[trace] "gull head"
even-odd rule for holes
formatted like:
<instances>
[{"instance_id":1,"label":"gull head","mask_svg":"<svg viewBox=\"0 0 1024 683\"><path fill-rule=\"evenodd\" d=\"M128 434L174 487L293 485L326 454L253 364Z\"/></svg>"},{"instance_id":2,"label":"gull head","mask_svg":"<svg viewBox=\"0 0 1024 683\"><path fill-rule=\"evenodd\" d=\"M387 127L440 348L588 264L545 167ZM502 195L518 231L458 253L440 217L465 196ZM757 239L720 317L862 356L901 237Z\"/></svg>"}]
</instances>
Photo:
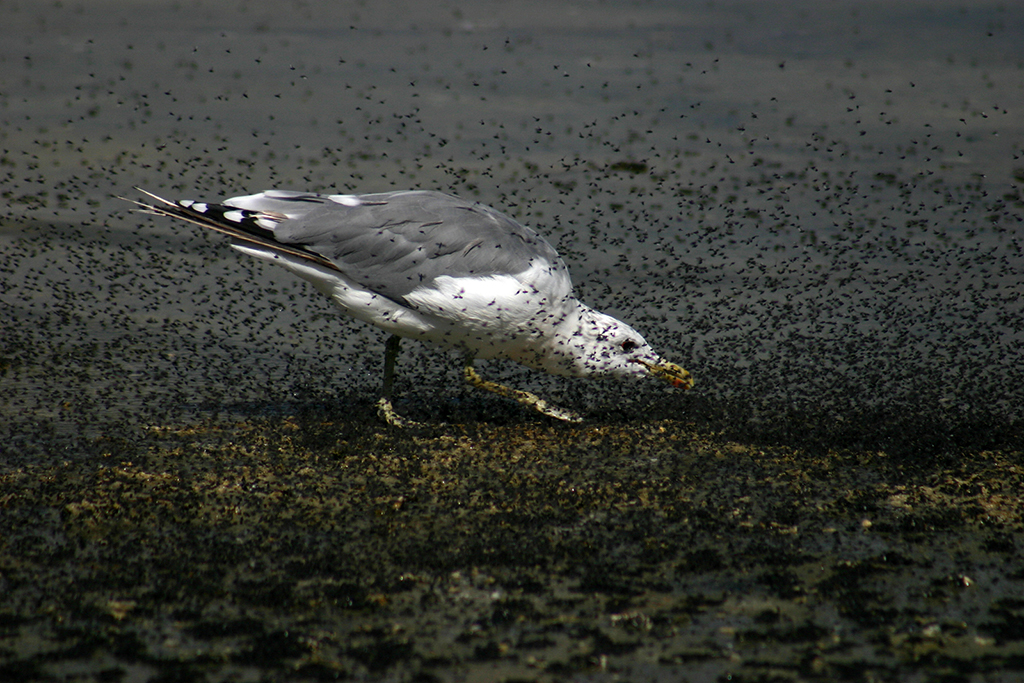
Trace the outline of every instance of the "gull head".
<instances>
[{"instance_id":1,"label":"gull head","mask_svg":"<svg viewBox=\"0 0 1024 683\"><path fill-rule=\"evenodd\" d=\"M565 344L573 363L571 374L586 377L625 377L652 376L667 382L678 388L687 389L693 387L693 380L689 372L677 364L662 359L636 330L615 318L582 306L579 317Z\"/></svg>"}]
</instances>

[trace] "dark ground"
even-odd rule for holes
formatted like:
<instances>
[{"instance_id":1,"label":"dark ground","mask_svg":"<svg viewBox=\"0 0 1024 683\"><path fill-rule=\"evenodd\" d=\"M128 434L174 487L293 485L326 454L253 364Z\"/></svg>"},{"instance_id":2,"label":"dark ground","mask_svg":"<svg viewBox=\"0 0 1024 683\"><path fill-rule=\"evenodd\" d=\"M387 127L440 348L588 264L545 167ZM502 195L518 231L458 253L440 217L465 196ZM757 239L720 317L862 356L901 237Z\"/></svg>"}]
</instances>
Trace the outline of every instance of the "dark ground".
<instances>
[{"instance_id":1,"label":"dark ground","mask_svg":"<svg viewBox=\"0 0 1024 683\"><path fill-rule=\"evenodd\" d=\"M975 682L1024 680L1024 198L1024 12L1011 2L485 2L471 3L0 1L0 489L0 681L877 681ZM695 389L554 380L492 362L480 371L586 413L583 425L557 425L497 399L461 389L455 365L413 343L400 361L399 411L433 425L405 433L383 427L372 411L383 352L379 334L340 317L288 273L240 259L218 239L125 210L136 185L176 198L216 198L268 188L367 192L412 187L452 191L502 208L548 237L566 258L583 301L624 319L697 378Z\"/></svg>"},{"instance_id":2,"label":"dark ground","mask_svg":"<svg viewBox=\"0 0 1024 683\"><path fill-rule=\"evenodd\" d=\"M88 457L7 471L1 478L4 675L9 680L742 680L1011 680L1024 674L1024 569L1021 553L1023 467L1021 451L952 449L920 453L781 446L731 438L689 422L660 418L633 424L613 420L572 427L516 418L506 425L469 422L408 434L382 430L367 409L352 417L312 410L288 418L151 428L135 439L98 439Z\"/></svg>"}]
</instances>

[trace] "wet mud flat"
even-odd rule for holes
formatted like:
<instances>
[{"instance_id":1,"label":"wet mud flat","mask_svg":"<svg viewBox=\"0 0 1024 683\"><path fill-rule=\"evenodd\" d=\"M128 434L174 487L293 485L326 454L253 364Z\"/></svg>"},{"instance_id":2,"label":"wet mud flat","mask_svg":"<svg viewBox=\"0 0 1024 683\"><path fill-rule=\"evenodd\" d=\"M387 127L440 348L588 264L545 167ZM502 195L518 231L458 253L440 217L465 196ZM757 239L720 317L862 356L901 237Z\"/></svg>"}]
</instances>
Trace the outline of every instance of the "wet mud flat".
<instances>
[{"instance_id":1,"label":"wet mud flat","mask_svg":"<svg viewBox=\"0 0 1024 683\"><path fill-rule=\"evenodd\" d=\"M1012 681L1024 678L1024 574L1022 521L1024 300L1021 13L1013 3L954 2L474 3L145 3L6 2L0 104L4 201L0 211L0 681ZM593 409L584 425L554 425L494 400L466 403L438 363L403 359L402 412L424 420L434 408L449 425L396 433L373 415L382 340L326 313L330 305L284 272L244 263L224 244L126 212L135 185L176 198L222 198L271 188L347 192L437 188L495 206L543 233L569 262L582 300L642 328L661 353L695 373L696 390L659 404L637 389L629 410ZM581 382L566 405L592 405L613 394ZM519 375L509 385L537 389Z\"/></svg>"},{"instance_id":2,"label":"wet mud flat","mask_svg":"<svg viewBox=\"0 0 1024 683\"><path fill-rule=\"evenodd\" d=\"M1024 674L1024 562L1021 558L1024 468L1018 437L1004 435L982 450L952 444L925 457L912 451L832 448L813 441L792 447L708 428L710 423L669 419L654 410L648 422L596 418L581 425L557 425L516 415L497 420L460 419L407 433L380 427L367 405L345 415L316 407L279 417L151 426L138 435L94 440L89 455L2 468L0 492L0 680L386 680L390 681L835 680L936 681L1015 680Z\"/></svg>"}]
</instances>

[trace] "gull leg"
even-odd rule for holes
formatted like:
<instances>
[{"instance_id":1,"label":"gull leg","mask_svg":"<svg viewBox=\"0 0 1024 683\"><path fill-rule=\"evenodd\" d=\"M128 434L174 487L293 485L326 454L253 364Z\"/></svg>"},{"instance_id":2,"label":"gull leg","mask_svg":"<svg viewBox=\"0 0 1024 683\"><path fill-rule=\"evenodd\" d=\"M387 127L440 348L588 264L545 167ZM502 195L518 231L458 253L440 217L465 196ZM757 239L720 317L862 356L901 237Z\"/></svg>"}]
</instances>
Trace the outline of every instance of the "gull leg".
<instances>
[{"instance_id":1,"label":"gull leg","mask_svg":"<svg viewBox=\"0 0 1024 683\"><path fill-rule=\"evenodd\" d=\"M506 398L510 398L547 416L568 422L581 422L582 418L573 412L556 406L550 405L544 400L529 392L513 389L498 383L483 379L474 369L473 364L474 358L472 354L465 355L463 375L466 382L472 386L492 392Z\"/></svg>"},{"instance_id":2,"label":"gull leg","mask_svg":"<svg viewBox=\"0 0 1024 683\"><path fill-rule=\"evenodd\" d=\"M390 425L399 428L416 427L419 423L400 416L394 409L391 401L396 361L401 345L401 337L392 334L386 342L382 394L377 403L378 415Z\"/></svg>"}]
</instances>

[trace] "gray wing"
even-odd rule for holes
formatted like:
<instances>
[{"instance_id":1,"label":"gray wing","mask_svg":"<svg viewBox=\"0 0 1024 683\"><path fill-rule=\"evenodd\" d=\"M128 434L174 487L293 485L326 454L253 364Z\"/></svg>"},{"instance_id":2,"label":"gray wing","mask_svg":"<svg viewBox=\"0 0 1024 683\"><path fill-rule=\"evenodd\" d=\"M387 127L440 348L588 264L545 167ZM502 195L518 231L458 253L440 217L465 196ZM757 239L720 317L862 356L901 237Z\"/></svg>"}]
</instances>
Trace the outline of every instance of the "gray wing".
<instances>
[{"instance_id":1,"label":"gray wing","mask_svg":"<svg viewBox=\"0 0 1024 683\"><path fill-rule=\"evenodd\" d=\"M330 261L339 271L364 287L397 300L420 285L428 285L439 276L485 276L495 274L520 274L538 263L569 276L556 251L536 233L494 209L439 192L411 191L356 195L332 195L273 191L229 199L224 205L264 215L258 222L278 243L306 250Z\"/></svg>"}]
</instances>

